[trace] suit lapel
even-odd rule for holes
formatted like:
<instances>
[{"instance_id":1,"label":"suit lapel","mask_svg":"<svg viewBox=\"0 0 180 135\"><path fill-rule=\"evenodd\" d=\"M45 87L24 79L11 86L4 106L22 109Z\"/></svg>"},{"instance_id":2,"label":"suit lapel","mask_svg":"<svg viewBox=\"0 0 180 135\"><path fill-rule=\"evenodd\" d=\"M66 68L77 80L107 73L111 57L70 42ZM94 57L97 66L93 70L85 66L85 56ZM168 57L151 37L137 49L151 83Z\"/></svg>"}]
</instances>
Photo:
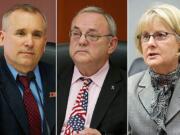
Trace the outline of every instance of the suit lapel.
<instances>
[{"instance_id":1,"label":"suit lapel","mask_svg":"<svg viewBox=\"0 0 180 135\"><path fill-rule=\"evenodd\" d=\"M71 65L68 69L64 70L62 74L61 72L58 76L57 84L58 88L57 92L58 96L57 101L57 110L58 108L57 113L58 111L57 116L58 123L57 126L58 124L57 131L58 129L58 134L60 134L62 126L63 126L63 124L65 117L67 106L67 105L69 94L71 83L73 72L73 67L75 66Z\"/></svg>"},{"instance_id":2,"label":"suit lapel","mask_svg":"<svg viewBox=\"0 0 180 135\"><path fill-rule=\"evenodd\" d=\"M103 85L98 99L93 114L90 126L92 128L97 128L104 116L112 102L116 95L118 91L120 86L119 85L121 79L119 74L117 74L117 73L111 66L110 68L107 75Z\"/></svg>"},{"instance_id":3,"label":"suit lapel","mask_svg":"<svg viewBox=\"0 0 180 135\"><path fill-rule=\"evenodd\" d=\"M25 134L28 134L28 124L25 111L24 109L23 100L22 102L22 97L19 90L15 80L14 79L6 64L4 57L3 56L0 60L1 73L0 73L2 77L1 78L2 83L4 87L4 89L2 89L2 92L5 98L16 118L23 130L24 130Z\"/></svg>"},{"instance_id":4,"label":"suit lapel","mask_svg":"<svg viewBox=\"0 0 180 135\"><path fill-rule=\"evenodd\" d=\"M56 100L55 94L52 98L50 95L51 92L55 92L55 70L49 67L48 66L50 65L45 65L42 63L39 64L41 78L42 82L42 84L44 95L44 109L45 117L48 123L48 127L49 125L51 132L53 127L54 129L55 125L55 98ZM46 122L45 124L47 124Z\"/></svg>"},{"instance_id":5,"label":"suit lapel","mask_svg":"<svg viewBox=\"0 0 180 135\"><path fill-rule=\"evenodd\" d=\"M149 72L148 74L148 69L145 73L145 74L139 84L137 91L138 91L138 95L142 105L143 105L148 114L150 114L150 110L151 108L150 106L152 102L152 100L154 96L154 91L152 90L154 90L150 82L151 82ZM180 89L179 91L180 87L180 79L179 79L176 86L174 90L174 92L172 96L171 101L169 105L166 121L165 123L168 123L179 111L180 113Z\"/></svg>"},{"instance_id":6,"label":"suit lapel","mask_svg":"<svg viewBox=\"0 0 180 135\"><path fill-rule=\"evenodd\" d=\"M152 101L154 97L154 90L151 84L151 81L150 76L148 70L147 70L144 75L141 81L140 82L137 90L139 98L141 102L141 103L147 112L149 114L150 114L151 106Z\"/></svg>"},{"instance_id":7,"label":"suit lapel","mask_svg":"<svg viewBox=\"0 0 180 135\"><path fill-rule=\"evenodd\" d=\"M168 111L167 115L166 122L167 123L178 113L180 112L180 78L177 82L177 84L175 88L172 96L171 101L169 105Z\"/></svg>"}]
</instances>

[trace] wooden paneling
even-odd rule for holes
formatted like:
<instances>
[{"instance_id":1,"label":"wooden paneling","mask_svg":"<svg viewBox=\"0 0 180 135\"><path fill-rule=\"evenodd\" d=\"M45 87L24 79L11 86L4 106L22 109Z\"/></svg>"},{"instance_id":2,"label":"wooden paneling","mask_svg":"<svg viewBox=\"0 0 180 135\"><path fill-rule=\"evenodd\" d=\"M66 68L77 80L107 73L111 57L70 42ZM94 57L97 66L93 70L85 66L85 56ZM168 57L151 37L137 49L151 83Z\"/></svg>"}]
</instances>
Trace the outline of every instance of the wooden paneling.
<instances>
[{"instance_id":1,"label":"wooden paneling","mask_svg":"<svg viewBox=\"0 0 180 135\"><path fill-rule=\"evenodd\" d=\"M69 40L68 32L69 34L69 32L72 19L79 10L87 6L98 6L102 8L107 12L112 15L115 20L117 24L118 30L118 35L119 41L127 41L127 1L125 0L58 0L57 3L57 42L59 43L64 42L68 42Z\"/></svg>"}]
</instances>

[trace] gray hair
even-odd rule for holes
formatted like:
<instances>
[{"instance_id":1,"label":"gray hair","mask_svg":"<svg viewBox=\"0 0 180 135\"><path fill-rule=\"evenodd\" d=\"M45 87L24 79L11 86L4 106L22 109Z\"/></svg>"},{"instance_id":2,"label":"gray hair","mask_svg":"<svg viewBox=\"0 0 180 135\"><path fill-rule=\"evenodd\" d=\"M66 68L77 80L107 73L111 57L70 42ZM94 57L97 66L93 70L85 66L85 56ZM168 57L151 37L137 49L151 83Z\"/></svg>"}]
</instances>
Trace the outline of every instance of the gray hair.
<instances>
[{"instance_id":1,"label":"gray hair","mask_svg":"<svg viewBox=\"0 0 180 135\"><path fill-rule=\"evenodd\" d=\"M104 11L102 8L97 7L93 6L89 6L89 7L84 8L79 11L74 18L80 14L85 13L96 13L100 14L104 16L108 24L110 33L111 34L114 36L116 36L117 32L117 27L115 22L112 16Z\"/></svg>"},{"instance_id":2,"label":"gray hair","mask_svg":"<svg viewBox=\"0 0 180 135\"><path fill-rule=\"evenodd\" d=\"M8 18L12 13L18 10L19 10L30 13L39 14L42 16L44 25L45 33L47 29L47 21L45 16L39 9L35 7L30 4L18 4L20 5L16 5L11 8L4 13L2 19L2 29L5 30L6 30L8 26L7 27Z\"/></svg>"}]
</instances>

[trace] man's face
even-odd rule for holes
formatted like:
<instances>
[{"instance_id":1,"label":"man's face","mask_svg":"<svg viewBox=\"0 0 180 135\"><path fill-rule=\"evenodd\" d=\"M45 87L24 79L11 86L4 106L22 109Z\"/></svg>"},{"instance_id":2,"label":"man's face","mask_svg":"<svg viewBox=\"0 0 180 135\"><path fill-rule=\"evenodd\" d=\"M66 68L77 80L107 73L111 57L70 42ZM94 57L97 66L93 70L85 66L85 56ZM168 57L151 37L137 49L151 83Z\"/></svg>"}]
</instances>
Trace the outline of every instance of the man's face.
<instances>
[{"instance_id":1,"label":"man's face","mask_svg":"<svg viewBox=\"0 0 180 135\"><path fill-rule=\"evenodd\" d=\"M46 40L45 31L45 27L43 22L43 18L38 14L30 13L20 10L16 10L8 17L7 22L7 27L3 32L2 30L0 34L2 43L4 46L4 54L6 61L10 64L15 68L21 72L24 72L24 70L28 72L28 70L33 70L37 64L41 57L45 49Z\"/></svg>"},{"instance_id":2,"label":"man's face","mask_svg":"<svg viewBox=\"0 0 180 135\"><path fill-rule=\"evenodd\" d=\"M90 65L99 66L99 67L103 66L108 59L110 54L113 52L116 47L117 39L116 37L107 36L103 36L103 35L108 35L112 34L110 33L108 28L108 24L105 18L101 14L95 13L82 13L75 17L75 18L72 23L71 29L70 48L70 54L73 60L76 65ZM98 38L96 41L92 40L93 36L101 36L103 37ZM82 34L82 36L78 38L75 36L79 34Z\"/></svg>"}]
</instances>

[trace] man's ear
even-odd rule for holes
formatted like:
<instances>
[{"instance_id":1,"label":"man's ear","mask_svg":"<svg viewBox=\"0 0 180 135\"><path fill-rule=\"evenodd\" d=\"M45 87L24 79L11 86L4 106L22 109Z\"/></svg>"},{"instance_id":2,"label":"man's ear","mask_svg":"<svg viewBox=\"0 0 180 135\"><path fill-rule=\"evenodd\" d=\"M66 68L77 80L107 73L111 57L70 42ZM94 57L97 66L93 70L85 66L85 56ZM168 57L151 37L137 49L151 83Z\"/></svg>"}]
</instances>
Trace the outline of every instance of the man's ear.
<instances>
[{"instance_id":1,"label":"man's ear","mask_svg":"<svg viewBox=\"0 0 180 135\"><path fill-rule=\"evenodd\" d=\"M4 44L3 45L4 37L5 32L1 30L0 33L0 46L3 46Z\"/></svg>"},{"instance_id":2,"label":"man's ear","mask_svg":"<svg viewBox=\"0 0 180 135\"><path fill-rule=\"evenodd\" d=\"M118 38L115 36L111 38L109 44L109 48L108 53L111 54L115 51L113 50L116 50L118 42Z\"/></svg>"}]
</instances>

